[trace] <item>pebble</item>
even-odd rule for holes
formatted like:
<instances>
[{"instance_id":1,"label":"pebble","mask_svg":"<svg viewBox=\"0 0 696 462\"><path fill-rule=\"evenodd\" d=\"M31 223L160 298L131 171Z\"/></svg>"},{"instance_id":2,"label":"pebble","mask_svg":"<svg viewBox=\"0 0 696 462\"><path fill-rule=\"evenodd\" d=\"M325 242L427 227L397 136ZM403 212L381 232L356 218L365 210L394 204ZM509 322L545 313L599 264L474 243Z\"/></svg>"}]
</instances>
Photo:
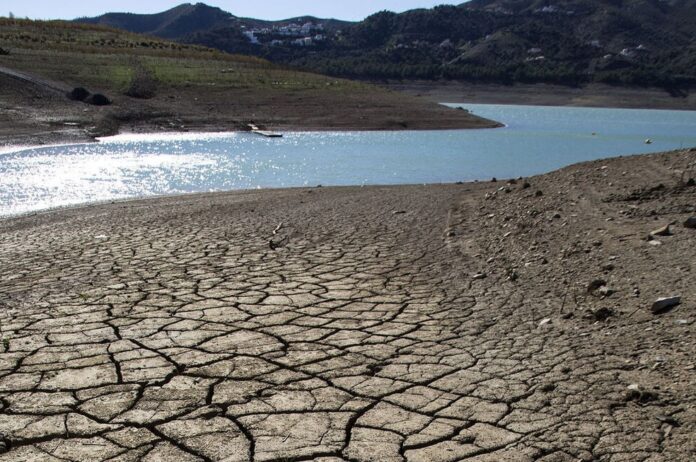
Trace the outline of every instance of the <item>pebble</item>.
<instances>
[{"instance_id":1,"label":"pebble","mask_svg":"<svg viewBox=\"0 0 696 462\"><path fill-rule=\"evenodd\" d=\"M677 306L681 303L681 297L677 296L671 297L661 298L655 301L652 306L651 310L653 314L659 314L670 308Z\"/></svg>"},{"instance_id":2,"label":"pebble","mask_svg":"<svg viewBox=\"0 0 696 462\"><path fill-rule=\"evenodd\" d=\"M666 225L661 227L655 230L650 233L651 236L669 236L672 234L670 229L670 225L668 224Z\"/></svg>"},{"instance_id":3,"label":"pebble","mask_svg":"<svg viewBox=\"0 0 696 462\"><path fill-rule=\"evenodd\" d=\"M551 323L551 319L549 318L545 318L539 322L539 327L541 327L543 326Z\"/></svg>"},{"instance_id":4,"label":"pebble","mask_svg":"<svg viewBox=\"0 0 696 462\"><path fill-rule=\"evenodd\" d=\"M475 280L482 280L486 278L488 276L484 273L478 273L471 277Z\"/></svg>"},{"instance_id":5,"label":"pebble","mask_svg":"<svg viewBox=\"0 0 696 462\"><path fill-rule=\"evenodd\" d=\"M657 247L662 245L662 242L657 240L652 240L648 242L649 244L649 245Z\"/></svg>"},{"instance_id":6,"label":"pebble","mask_svg":"<svg viewBox=\"0 0 696 462\"><path fill-rule=\"evenodd\" d=\"M684 227L691 229L696 229L696 216L691 216L693 217L689 217L684 223Z\"/></svg>"}]
</instances>

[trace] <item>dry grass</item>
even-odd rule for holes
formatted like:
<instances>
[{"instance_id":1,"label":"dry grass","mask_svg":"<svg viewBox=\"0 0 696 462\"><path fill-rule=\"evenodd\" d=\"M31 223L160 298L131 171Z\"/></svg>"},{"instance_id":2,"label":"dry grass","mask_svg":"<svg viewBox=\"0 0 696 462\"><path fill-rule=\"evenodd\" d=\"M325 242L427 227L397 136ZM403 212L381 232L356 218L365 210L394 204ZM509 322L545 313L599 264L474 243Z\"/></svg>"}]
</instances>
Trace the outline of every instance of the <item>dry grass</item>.
<instances>
[{"instance_id":1,"label":"dry grass","mask_svg":"<svg viewBox=\"0 0 696 462\"><path fill-rule=\"evenodd\" d=\"M144 71L155 79L158 85L172 87L216 87L241 89L266 89L354 91L360 87L363 91L367 86L353 82L285 69L260 58L230 54L199 46L181 44L100 26L58 21L36 21L0 18L0 47L10 51L9 55L0 57L0 64L76 85L89 86L112 92L125 93L138 72ZM132 64L137 57L138 67Z\"/></svg>"}]
</instances>

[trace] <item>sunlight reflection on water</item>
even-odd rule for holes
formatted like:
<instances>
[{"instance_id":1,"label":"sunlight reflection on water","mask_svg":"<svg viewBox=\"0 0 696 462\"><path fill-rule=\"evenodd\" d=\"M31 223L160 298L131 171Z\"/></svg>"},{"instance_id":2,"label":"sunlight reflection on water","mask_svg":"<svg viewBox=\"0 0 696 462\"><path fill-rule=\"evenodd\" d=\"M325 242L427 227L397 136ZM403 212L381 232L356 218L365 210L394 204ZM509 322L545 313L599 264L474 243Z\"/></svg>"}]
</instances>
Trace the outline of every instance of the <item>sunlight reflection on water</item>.
<instances>
[{"instance_id":1,"label":"sunlight reflection on water","mask_svg":"<svg viewBox=\"0 0 696 462\"><path fill-rule=\"evenodd\" d=\"M472 112L507 123L507 128L492 130L408 131L402 132L322 132L288 133L281 139L270 139L246 133L197 133L127 134L101 139L99 143L29 148L3 148L0 152L0 215L10 215L68 205L149 196L268 187L424 183L436 183L523 176L546 172L575 162L620 155L660 151L696 145L696 112L534 107L524 106L466 105ZM644 144L646 137L654 140L652 145Z\"/></svg>"}]
</instances>

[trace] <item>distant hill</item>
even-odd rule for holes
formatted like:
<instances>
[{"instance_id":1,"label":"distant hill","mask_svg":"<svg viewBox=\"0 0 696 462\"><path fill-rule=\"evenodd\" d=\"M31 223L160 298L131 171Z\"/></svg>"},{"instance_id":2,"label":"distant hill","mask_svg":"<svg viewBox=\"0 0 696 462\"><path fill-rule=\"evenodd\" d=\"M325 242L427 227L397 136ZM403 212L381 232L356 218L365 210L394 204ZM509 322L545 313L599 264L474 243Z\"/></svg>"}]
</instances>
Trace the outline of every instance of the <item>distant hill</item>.
<instances>
[{"instance_id":1,"label":"distant hill","mask_svg":"<svg viewBox=\"0 0 696 462\"><path fill-rule=\"evenodd\" d=\"M573 85L591 82L661 86L678 92L696 84L696 0L474 0L465 4L414 10L399 14L383 11L356 23L305 17L273 22L236 17L219 9L202 4L186 4L156 15L109 14L79 21L97 23L233 52L261 56L274 62L337 76L370 79L456 79L510 83L519 82L546 82Z\"/></svg>"}]
</instances>

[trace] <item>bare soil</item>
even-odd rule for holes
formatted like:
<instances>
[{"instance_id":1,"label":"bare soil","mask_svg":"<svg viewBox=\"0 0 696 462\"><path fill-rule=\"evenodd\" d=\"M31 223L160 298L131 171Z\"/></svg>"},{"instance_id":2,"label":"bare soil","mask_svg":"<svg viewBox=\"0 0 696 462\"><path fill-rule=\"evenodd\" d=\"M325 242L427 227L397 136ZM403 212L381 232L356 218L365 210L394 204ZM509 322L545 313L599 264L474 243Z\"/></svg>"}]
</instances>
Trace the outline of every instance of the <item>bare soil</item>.
<instances>
[{"instance_id":1,"label":"bare soil","mask_svg":"<svg viewBox=\"0 0 696 462\"><path fill-rule=\"evenodd\" d=\"M466 82L434 82L417 81L413 82L379 82L385 87L411 95L423 97L436 102L529 105L627 108L658 109L696 110L696 92L692 90L672 93L660 88L624 87L612 86L604 84L592 84L580 87L573 87L544 84L521 84L509 85L481 84Z\"/></svg>"},{"instance_id":2,"label":"bare soil","mask_svg":"<svg viewBox=\"0 0 696 462\"><path fill-rule=\"evenodd\" d=\"M91 206L0 220L0 319L3 339L0 360L0 461L41 460L252 461L311 460L324 461L682 461L696 459L696 383L694 331L696 319L696 230L683 225L696 211L696 150L588 162L529 179L453 185L275 190L196 195ZM681 296L681 304L656 315L650 310L657 297ZM669 223L669 235L648 236Z\"/></svg>"},{"instance_id":3,"label":"bare soil","mask_svg":"<svg viewBox=\"0 0 696 462\"><path fill-rule=\"evenodd\" d=\"M0 145L17 144L37 144L90 141L96 136L112 135L122 131L133 132L182 131L229 131L246 130L249 123L275 130L393 130L489 128L500 126L498 123L438 105L425 99L377 89L373 91L359 90L355 92L304 89L300 91L275 90L271 91L211 87L202 91L200 87L158 88L157 95L150 99L139 99L117 94L108 94L114 105L99 107L67 99L64 93L48 86L17 79L0 73Z\"/></svg>"}]
</instances>

